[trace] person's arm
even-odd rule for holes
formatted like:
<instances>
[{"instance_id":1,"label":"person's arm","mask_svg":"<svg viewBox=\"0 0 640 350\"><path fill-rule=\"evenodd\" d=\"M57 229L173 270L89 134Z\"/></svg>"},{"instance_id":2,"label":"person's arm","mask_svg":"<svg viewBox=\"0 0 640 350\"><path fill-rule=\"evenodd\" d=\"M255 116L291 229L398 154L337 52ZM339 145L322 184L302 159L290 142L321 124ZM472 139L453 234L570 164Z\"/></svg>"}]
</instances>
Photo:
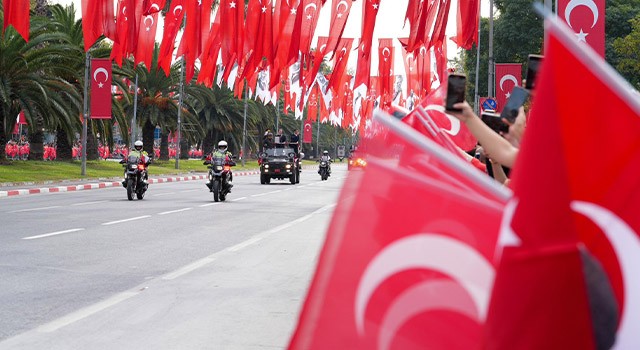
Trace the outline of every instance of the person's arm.
<instances>
[{"instance_id":1,"label":"person's arm","mask_svg":"<svg viewBox=\"0 0 640 350\"><path fill-rule=\"evenodd\" d=\"M474 113L467 101L455 104L453 108L461 109L463 112L448 112L452 115L457 118L467 126L469 130L478 140L487 153L492 155L495 160L508 167L512 167L518 154L518 149L514 147L505 139L491 129Z\"/></svg>"},{"instance_id":2,"label":"person's arm","mask_svg":"<svg viewBox=\"0 0 640 350\"><path fill-rule=\"evenodd\" d=\"M493 176L495 180L502 184L504 184L507 182L508 178L506 175L502 166L499 162L495 161L491 158L490 161L492 166Z\"/></svg>"}]
</instances>

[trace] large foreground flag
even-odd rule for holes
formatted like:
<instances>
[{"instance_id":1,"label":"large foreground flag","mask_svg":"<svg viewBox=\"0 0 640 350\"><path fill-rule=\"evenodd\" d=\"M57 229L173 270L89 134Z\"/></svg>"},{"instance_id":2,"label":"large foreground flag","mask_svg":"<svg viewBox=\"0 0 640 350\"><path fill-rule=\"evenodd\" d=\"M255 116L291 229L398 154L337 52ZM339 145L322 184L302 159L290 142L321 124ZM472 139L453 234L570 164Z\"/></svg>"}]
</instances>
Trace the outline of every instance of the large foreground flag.
<instances>
[{"instance_id":1,"label":"large foreground flag","mask_svg":"<svg viewBox=\"0 0 640 350\"><path fill-rule=\"evenodd\" d=\"M470 179L477 184L485 184L504 196L506 191L493 184L490 179L459 159L454 159L412 129L391 117L378 115L370 133L373 137L362 144L359 150L365 154L367 165L363 170L349 174L329 229L327 239L296 331L290 344L290 349L468 349L476 347L480 342L487 303L494 275L493 256L504 201L483 200L472 191L462 191L447 181L441 181L414 167L434 163L443 167L459 165L453 175Z\"/></svg>"},{"instance_id":2,"label":"large foreground flag","mask_svg":"<svg viewBox=\"0 0 640 350\"><path fill-rule=\"evenodd\" d=\"M568 25L575 33L574 39L579 42L583 42L589 44L601 57L605 57L605 0L558 0L558 16L568 24Z\"/></svg>"},{"instance_id":3,"label":"large foreground flag","mask_svg":"<svg viewBox=\"0 0 640 350\"><path fill-rule=\"evenodd\" d=\"M549 19L546 24L548 36L545 51L545 61L540 74L530 122L515 169L514 182L516 200L507 206L514 209L511 225L506 214L504 232L510 232L522 241L504 249L502 263L497 276L488 324L489 348L512 349L570 348L575 349L610 348L615 333L615 349L640 349L640 227L640 180L637 175L640 171L640 101L633 88L592 49L575 41L575 35L557 20ZM580 275L576 252L576 246L583 246L603 267L607 277L600 276L593 285ZM610 282L617 302L619 318L616 323L615 306L606 297L606 286ZM589 166L593 159L598 159L598 167ZM585 154L584 149L594 150Z\"/></svg>"},{"instance_id":4,"label":"large foreground flag","mask_svg":"<svg viewBox=\"0 0 640 350\"><path fill-rule=\"evenodd\" d=\"M30 0L3 0L4 17L3 28L3 33L9 25L12 25L21 36L27 41L29 40L29 32L30 16L29 12L30 4Z\"/></svg>"},{"instance_id":5,"label":"large foreground flag","mask_svg":"<svg viewBox=\"0 0 640 350\"><path fill-rule=\"evenodd\" d=\"M108 59L91 59L91 73L90 75L91 83L90 115L92 119L110 119L112 115L111 97L112 67L111 61Z\"/></svg>"}]
</instances>

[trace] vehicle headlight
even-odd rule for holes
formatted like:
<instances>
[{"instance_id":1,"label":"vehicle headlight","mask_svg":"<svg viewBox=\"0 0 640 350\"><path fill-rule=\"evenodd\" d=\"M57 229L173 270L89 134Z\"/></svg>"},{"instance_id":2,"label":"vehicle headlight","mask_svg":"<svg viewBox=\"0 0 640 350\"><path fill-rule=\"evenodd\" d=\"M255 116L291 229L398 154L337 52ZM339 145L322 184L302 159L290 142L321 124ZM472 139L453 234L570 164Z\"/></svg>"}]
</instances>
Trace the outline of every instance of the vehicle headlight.
<instances>
[{"instance_id":1,"label":"vehicle headlight","mask_svg":"<svg viewBox=\"0 0 640 350\"><path fill-rule=\"evenodd\" d=\"M216 170L221 170L224 168L221 166L216 166Z\"/></svg>"},{"instance_id":2,"label":"vehicle headlight","mask_svg":"<svg viewBox=\"0 0 640 350\"><path fill-rule=\"evenodd\" d=\"M291 167L290 163L289 165L288 163L286 166L287 169L290 169Z\"/></svg>"},{"instance_id":3,"label":"vehicle headlight","mask_svg":"<svg viewBox=\"0 0 640 350\"><path fill-rule=\"evenodd\" d=\"M264 167L265 169L269 169L269 165L267 163Z\"/></svg>"},{"instance_id":4,"label":"vehicle headlight","mask_svg":"<svg viewBox=\"0 0 640 350\"><path fill-rule=\"evenodd\" d=\"M131 164L130 167L132 169L137 169L137 165L135 164Z\"/></svg>"}]
</instances>

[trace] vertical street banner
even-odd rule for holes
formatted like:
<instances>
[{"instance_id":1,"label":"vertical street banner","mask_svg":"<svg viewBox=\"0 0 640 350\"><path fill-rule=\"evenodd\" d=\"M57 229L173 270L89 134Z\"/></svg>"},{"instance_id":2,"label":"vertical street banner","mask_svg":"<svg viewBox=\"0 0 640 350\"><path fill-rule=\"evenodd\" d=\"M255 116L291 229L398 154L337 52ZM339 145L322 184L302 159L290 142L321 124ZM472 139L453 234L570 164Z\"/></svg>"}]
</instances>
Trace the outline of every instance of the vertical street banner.
<instances>
[{"instance_id":1,"label":"vertical street banner","mask_svg":"<svg viewBox=\"0 0 640 350\"><path fill-rule=\"evenodd\" d=\"M558 10L557 14L571 29L575 34L576 41L586 43L592 47L601 57L605 57L605 0L558 0Z\"/></svg>"},{"instance_id":2,"label":"vertical street banner","mask_svg":"<svg viewBox=\"0 0 640 350\"><path fill-rule=\"evenodd\" d=\"M90 115L92 119L111 119L112 114L111 97L112 67L112 62L108 59L92 59L90 72L91 86L90 92L91 96L90 103Z\"/></svg>"},{"instance_id":3,"label":"vertical street banner","mask_svg":"<svg viewBox=\"0 0 640 350\"><path fill-rule=\"evenodd\" d=\"M497 107L496 111L498 112L502 111L506 102L509 98L514 87L523 85L521 84L522 78L522 64L518 63L506 63L504 64L496 64L495 71L495 75L496 79L495 84L495 92L497 103Z\"/></svg>"},{"instance_id":4,"label":"vertical street banner","mask_svg":"<svg viewBox=\"0 0 640 350\"><path fill-rule=\"evenodd\" d=\"M304 124L303 141L303 143L312 143L313 130L312 125L312 121L308 119L306 119Z\"/></svg>"}]
</instances>

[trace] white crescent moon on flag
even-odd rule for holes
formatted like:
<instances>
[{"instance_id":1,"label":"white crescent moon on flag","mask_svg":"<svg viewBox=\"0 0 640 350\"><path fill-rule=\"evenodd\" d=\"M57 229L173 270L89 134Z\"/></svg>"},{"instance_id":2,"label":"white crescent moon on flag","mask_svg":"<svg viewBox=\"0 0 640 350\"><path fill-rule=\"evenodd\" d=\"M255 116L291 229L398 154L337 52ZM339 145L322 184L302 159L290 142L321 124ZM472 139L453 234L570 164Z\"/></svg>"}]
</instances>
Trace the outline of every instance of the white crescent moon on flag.
<instances>
[{"instance_id":1,"label":"white crescent moon on flag","mask_svg":"<svg viewBox=\"0 0 640 350\"><path fill-rule=\"evenodd\" d=\"M154 8L156 12L159 12L160 10L159 5L157 3L153 3L150 8L150 10L154 10Z\"/></svg>"},{"instance_id":2,"label":"white crescent moon on flag","mask_svg":"<svg viewBox=\"0 0 640 350\"><path fill-rule=\"evenodd\" d=\"M101 67L101 68L96 69L93 74L93 77L94 81L98 82L97 76L101 73L104 74L105 77L103 81L101 82L105 82L108 80L109 76L108 72L105 68Z\"/></svg>"},{"instance_id":3,"label":"white crescent moon on flag","mask_svg":"<svg viewBox=\"0 0 640 350\"><path fill-rule=\"evenodd\" d=\"M146 15L143 21L143 23L148 26L146 27L148 28L154 25L155 22L152 16L150 15ZM147 20L149 19L151 20L151 24L147 25Z\"/></svg>"},{"instance_id":4,"label":"white crescent moon on flag","mask_svg":"<svg viewBox=\"0 0 640 350\"><path fill-rule=\"evenodd\" d=\"M625 299L615 343L614 349L640 349L640 339L637 335L637 328L640 323L640 274L636 271L640 264L640 240L636 232L621 218L613 212L593 203L581 201L573 201L570 206L574 211L587 217L602 230L611 244L617 256L623 278Z\"/></svg>"},{"instance_id":5,"label":"white crescent moon on flag","mask_svg":"<svg viewBox=\"0 0 640 350\"><path fill-rule=\"evenodd\" d=\"M313 8L315 10L312 12L316 12L317 10L317 5L314 3L309 3L309 4L305 6L304 11L306 12L309 8Z\"/></svg>"},{"instance_id":6,"label":"white crescent moon on flag","mask_svg":"<svg viewBox=\"0 0 640 350\"><path fill-rule=\"evenodd\" d=\"M404 271L420 268L438 271L450 277L466 291L475 304L477 311L478 319L484 320L487 312L490 294L495 275L495 270L490 262L476 250L467 244L456 239L433 233L422 233L400 239L387 246L370 261L360 279L356 290L354 315L358 332L363 335L365 326L364 319L366 308L375 290L388 278ZM433 308L450 309L447 304L436 304ZM410 309L404 311L407 315L416 312ZM397 315L398 319L407 316ZM473 269L468 268L473 265Z\"/></svg>"},{"instance_id":7,"label":"white crescent moon on flag","mask_svg":"<svg viewBox=\"0 0 640 350\"><path fill-rule=\"evenodd\" d=\"M125 17L126 15L127 7L125 6L124 5L122 9L122 13Z\"/></svg>"},{"instance_id":8,"label":"white crescent moon on flag","mask_svg":"<svg viewBox=\"0 0 640 350\"><path fill-rule=\"evenodd\" d=\"M406 57L405 63L407 63L407 65L412 66L413 64L413 62L415 62L413 53L408 53Z\"/></svg>"},{"instance_id":9,"label":"white crescent moon on flag","mask_svg":"<svg viewBox=\"0 0 640 350\"><path fill-rule=\"evenodd\" d=\"M419 51L420 54L424 56L425 54L426 56L427 50L425 46L424 46L422 46Z\"/></svg>"},{"instance_id":10,"label":"white crescent moon on flag","mask_svg":"<svg viewBox=\"0 0 640 350\"><path fill-rule=\"evenodd\" d=\"M446 113L444 106L436 105L428 105L425 109L425 111L433 110L441 113L445 115L449 120L451 124L451 128L447 129L440 127L443 131L453 136L457 136L461 129L461 124L460 120Z\"/></svg>"},{"instance_id":11,"label":"white crescent moon on flag","mask_svg":"<svg viewBox=\"0 0 640 350\"><path fill-rule=\"evenodd\" d=\"M500 87L502 91L504 91L503 84L505 81L510 80L514 82L515 86L519 86L518 82L515 76L511 75L512 74L508 74L504 76L503 76L500 81Z\"/></svg>"},{"instance_id":12,"label":"white crescent moon on flag","mask_svg":"<svg viewBox=\"0 0 640 350\"><path fill-rule=\"evenodd\" d=\"M598 20L599 15L599 11L597 6L593 0L571 0L567 5L565 9L565 19L569 27L573 28L570 21L572 11L577 7L582 6L589 8L593 15L594 19L591 28L595 26Z\"/></svg>"},{"instance_id":13,"label":"white crescent moon on flag","mask_svg":"<svg viewBox=\"0 0 640 350\"><path fill-rule=\"evenodd\" d=\"M336 10L338 13L345 13L343 12L341 12L340 9L341 5L344 5L345 12L348 9L348 5L347 1L343 0L337 3Z\"/></svg>"},{"instance_id":14,"label":"white crescent moon on flag","mask_svg":"<svg viewBox=\"0 0 640 350\"><path fill-rule=\"evenodd\" d=\"M179 5L175 7L173 11L174 16L179 16L176 13L176 11L180 11L178 12L182 13L183 6L181 5Z\"/></svg>"},{"instance_id":15,"label":"white crescent moon on flag","mask_svg":"<svg viewBox=\"0 0 640 350\"><path fill-rule=\"evenodd\" d=\"M391 53L389 47L385 47L382 51L383 56L386 57L390 57Z\"/></svg>"},{"instance_id":16,"label":"white crescent moon on flag","mask_svg":"<svg viewBox=\"0 0 640 350\"><path fill-rule=\"evenodd\" d=\"M343 55L343 56L347 54L347 50L346 47L343 47L341 50L341 55Z\"/></svg>"}]
</instances>

